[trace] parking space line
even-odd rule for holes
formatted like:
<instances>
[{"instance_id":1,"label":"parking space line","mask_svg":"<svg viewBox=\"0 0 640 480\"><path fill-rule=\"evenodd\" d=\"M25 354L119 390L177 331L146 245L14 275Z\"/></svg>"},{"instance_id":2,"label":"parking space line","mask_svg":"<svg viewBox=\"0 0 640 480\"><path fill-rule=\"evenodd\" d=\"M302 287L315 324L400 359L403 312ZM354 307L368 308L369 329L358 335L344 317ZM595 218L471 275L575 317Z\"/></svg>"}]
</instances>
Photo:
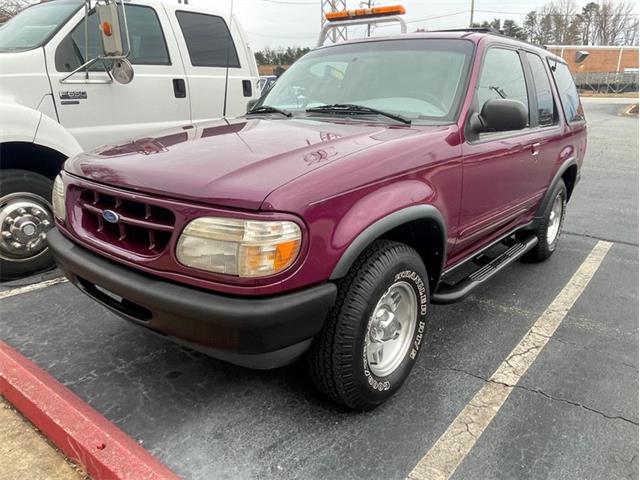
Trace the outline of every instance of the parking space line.
<instances>
[{"instance_id":1,"label":"parking space line","mask_svg":"<svg viewBox=\"0 0 640 480\"><path fill-rule=\"evenodd\" d=\"M35 291L49 287L58 284L63 283L68 281L65 277L59 277L53 279L29 285L5 291L0 292L0 300L18 295L27 293Z\"/></svg>"},{"instance_id":2,"label":"parking space line","mask_svg":"<svg viewBox=\"0 0 640 480\"><path fill-rule=\"evenodd\" d=\"M438 440L408 475L408 480L445 480L450 478L496 415L520 379L536 359L555 332L569 311L583 292L599 267L613 243L605 241L599 241L565 286L494 373L486 384L469 402Z\"/></svg>"}]
</instances>

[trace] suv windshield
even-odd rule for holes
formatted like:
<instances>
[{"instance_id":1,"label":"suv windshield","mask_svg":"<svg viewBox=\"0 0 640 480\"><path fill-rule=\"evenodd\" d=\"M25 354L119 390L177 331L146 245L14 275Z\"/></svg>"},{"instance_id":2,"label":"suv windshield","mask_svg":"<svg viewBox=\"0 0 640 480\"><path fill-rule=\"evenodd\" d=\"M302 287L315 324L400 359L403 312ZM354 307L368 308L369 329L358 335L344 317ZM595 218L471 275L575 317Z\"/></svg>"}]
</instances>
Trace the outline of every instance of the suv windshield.
<instances>
[{"instance_id":1,"label":"suv windshield","mask_svg":"<svg viewBox=\"0 0 640 480\"><path fill-rule=\"evenodd\" d=\"M400 116L417 123L447 123L455 119L463 95L474 44L464 40L403 39L365 42L327 47L311 52L299 60L277 81L256 106L274 107L294 114L312 109L311 115L320 115L316 107L327 105L358 105Z\"/></svg>"},{"instance_id":2,"label":"suv windshield","mask_svg":"<svg viewBox=\"0 0 640 480\"><path fill-rule=\"evenodd\" d=\"M55 34L58 30L83 4L82 0L58 0L54 2L41 3L25 9L0 28L0 52L11 52L28 50L42 46L49 38Z\"/></svg>"}]
</instances>

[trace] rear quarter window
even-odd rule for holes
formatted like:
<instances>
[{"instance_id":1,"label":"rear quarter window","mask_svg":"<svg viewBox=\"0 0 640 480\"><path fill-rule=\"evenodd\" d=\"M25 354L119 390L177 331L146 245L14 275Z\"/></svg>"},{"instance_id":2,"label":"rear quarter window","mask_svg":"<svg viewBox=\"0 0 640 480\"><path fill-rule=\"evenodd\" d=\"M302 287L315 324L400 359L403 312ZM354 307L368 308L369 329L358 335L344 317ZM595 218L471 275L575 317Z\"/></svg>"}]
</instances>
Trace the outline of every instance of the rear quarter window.
<instances>
[{"instance_id":1,"label":"rear quarter window","mask_svg":"<svg viewBox=\"0 0 640 480\"><path fill-rule=\"evenodd\" d=\"M554 59L548 59L549 64L557 87L564 113L568 122L576 122L585 120L583 110L577 89L570 71L567 65Z\"/></svg>"}]
</instances>

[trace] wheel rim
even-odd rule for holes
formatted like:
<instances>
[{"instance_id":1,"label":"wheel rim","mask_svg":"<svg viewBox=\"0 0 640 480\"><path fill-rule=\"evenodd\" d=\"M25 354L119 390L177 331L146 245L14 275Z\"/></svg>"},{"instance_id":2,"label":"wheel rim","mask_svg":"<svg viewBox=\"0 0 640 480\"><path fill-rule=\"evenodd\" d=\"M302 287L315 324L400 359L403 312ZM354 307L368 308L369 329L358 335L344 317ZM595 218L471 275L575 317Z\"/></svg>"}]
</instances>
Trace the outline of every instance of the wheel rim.
<instances>
[{"instance_id":1,"label":"wheel rim","mask_svg":"<svg viewBox=\"0 0 640 480\"><path fill-rule=\"evenodd\" d=\"M383 295L378 302L369 321L365 339L366 357L369 369L373 374L379 377L385 377L394 372L402 362L410 347L417 320L418 309L416 293L409 283L402 280L393 284Z\"/></svg>"},{"instance_id":2,"label":"wheel rim","mask_svg":"<svg viewBox=\"0 0 640 480\"><path fill-rule=\"evenodd\" d=\"M559 236L562 218L563 210L563 200L561 195L558 195L555 199L550 213L548 225L547 230L547 242L549 246L553 245Z\"/></svg>"},{"instance_id":3,"label":"wheel rim","mask_svg":"<svg viewBox=\"0 0 640 480\"><path fill-rule=\"evenodd\" d=\"M37 195L24 192L8 194L0 199L0 258L15 262L27 261L44 253L46 249L46 233L53 225L50 203Z\"/></svg>"}]
</instances>

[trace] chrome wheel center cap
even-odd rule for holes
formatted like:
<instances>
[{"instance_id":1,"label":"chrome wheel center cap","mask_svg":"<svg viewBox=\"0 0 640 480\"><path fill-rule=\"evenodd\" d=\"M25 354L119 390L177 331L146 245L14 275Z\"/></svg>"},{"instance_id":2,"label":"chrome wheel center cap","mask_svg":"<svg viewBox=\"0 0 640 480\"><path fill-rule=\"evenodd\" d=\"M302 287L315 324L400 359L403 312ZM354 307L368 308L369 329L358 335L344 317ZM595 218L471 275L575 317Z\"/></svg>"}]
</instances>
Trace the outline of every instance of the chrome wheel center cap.
<instances>
[{"instance_id":1,"label":"chrome wheel center cap","mask_svg":"<svg viewBox=\"0 0 640 480\"><path fill-rule=\"evenodd\" d=\"M416 293L411 285L404 281L400 281L393 284L383 295L378 302L369 320L368 333L365 339L365 347L367 364L371 372L378 377L385 377L394 372L402 362L410 348L412 337L417 321L418 310Z\"/></svg>"},{"instance_id":2,"label":"chrome wheel center cap","mask_svg":"<svg viewBox=\"0 0 640 480\"><path fill-rule=\"evenodd\" d=\"M39 254L45 250L46 246L45 240L47 232L53 223L50 208L40 197L27 193L15 193L0 199L0 257L16 261L26 260Z\"/></svg>"}]
</instances>

